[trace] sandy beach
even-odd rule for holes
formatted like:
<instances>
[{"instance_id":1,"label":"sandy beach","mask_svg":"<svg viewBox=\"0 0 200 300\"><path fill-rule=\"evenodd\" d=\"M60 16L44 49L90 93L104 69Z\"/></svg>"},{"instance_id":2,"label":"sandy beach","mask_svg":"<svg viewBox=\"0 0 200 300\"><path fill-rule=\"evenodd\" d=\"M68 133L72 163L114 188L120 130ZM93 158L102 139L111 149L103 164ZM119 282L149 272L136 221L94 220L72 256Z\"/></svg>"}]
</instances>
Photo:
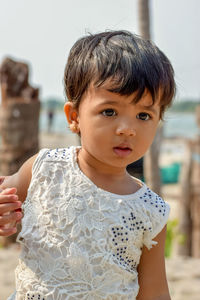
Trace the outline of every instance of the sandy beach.
<instances>
[{"instance_id":1,"label":"sandy beach","mask_svg":"<svg viewBox=\"0 0 200 300\"><path fill-rule=\"evenodd\" d=\"M166 260L167 275L171 294L172 300L200 300L200 259L178 257L174 254L171 258ZM9 295L14 291L14 272L20 252L20 247L16 243L6 248L0 248L0 300L6 300ZM63 135L42 133L40 136L40 148L49 148L64 147L72 145L78 145L79 141L76 135L71 134ZM177 217L178 209L178 201L180 200L181 190L180 184L171 184L169 185L164 185L162 189L162 194L164 198L171 205L171 211L170 218L173 219ZM176 141L177 145L181 150L176 159L170 148L170 140L164 142L168 143L169 147L167 151L161 155L161 164L165 165L175 160L179 160L183 159L184 153L184 145L180 141Z\"/></svg>"}]
</instances>

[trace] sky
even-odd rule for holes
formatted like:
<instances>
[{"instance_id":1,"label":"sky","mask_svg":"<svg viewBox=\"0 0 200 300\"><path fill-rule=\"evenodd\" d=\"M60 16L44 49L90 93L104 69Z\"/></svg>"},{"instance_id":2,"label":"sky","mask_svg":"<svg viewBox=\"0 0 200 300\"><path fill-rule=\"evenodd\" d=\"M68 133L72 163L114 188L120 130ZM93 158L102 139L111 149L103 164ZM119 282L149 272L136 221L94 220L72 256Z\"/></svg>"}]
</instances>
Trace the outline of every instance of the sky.
<instances>
[{"instance_id":1,"label":"sky","mask_svg":"<svg viewBox=\"0 0 200 300\"><path fill-rule=\"evenodd\" d=\"M113 30L122 29L131 31L138 34L137 0L27 0L0 0L0 62L6 56L30 63L30 83L35 87L40 87L40 96L41 100L51 97L56 97L64 100L63 75L66 62L69 51L76 40L88 32L94 33L110 29ZM151 27L152 39L157 45L168 57L171 61L175 70L177 86L177 98L193 98L196 100L200 99L200 36L199 32L200 24L200 0L150 0L151 22Z\"/></svg>"}]
</instances>

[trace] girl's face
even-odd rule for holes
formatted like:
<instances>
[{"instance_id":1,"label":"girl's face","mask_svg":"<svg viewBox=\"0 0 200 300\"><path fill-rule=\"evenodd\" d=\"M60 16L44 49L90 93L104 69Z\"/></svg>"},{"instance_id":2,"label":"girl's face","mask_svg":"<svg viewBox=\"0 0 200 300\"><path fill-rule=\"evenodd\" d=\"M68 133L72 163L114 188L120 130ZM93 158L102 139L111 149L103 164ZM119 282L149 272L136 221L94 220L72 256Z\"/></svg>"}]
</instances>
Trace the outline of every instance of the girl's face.
<instances>
[{"instance_id":1,"label":"girl's face","mask_svg":"<svg viewBox=\"0 0 200 300\"><path fill-rule=\"evenodd\" d=\"M75 111L71 103L65 104L69 109L65 109L67 116L69 122L77 127L81 135L81 139L82 149L80 154L87 164L97 169L112 172L112 169L116 174L116 169L120 172L125 169L127 165L137 160L143 156L152 143L160 118L160 110L159 101L155 101L154 105L152 105L152 99L150 94L146 93L140 101L136 105L133 101L135 95L123 96L110 92L102 88L95 88L91 86L81 100L78 111Z\"/></svg>"}]
</instances>

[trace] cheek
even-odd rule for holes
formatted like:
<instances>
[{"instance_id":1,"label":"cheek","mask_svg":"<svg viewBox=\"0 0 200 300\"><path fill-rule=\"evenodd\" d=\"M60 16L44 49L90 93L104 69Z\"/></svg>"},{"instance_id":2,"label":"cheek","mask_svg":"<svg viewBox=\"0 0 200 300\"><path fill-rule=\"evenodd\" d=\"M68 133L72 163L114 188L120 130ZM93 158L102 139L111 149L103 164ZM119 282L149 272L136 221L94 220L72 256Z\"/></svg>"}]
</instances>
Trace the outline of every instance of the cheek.
<instances>
[{"instance_id":1,"label":"cheek","mask_svg":"<svg viewBox=\"0 0 200 300\"><path fill-rule=\"evenodd\" d=\"M141 145L138 150L141 151L142 154L145 154L149 148L151 144L151 142L150 141L146 139L147 140L143 140L140 144Z\"/></svg>"},{"instance_id":2,"label":"cheek","mask_svg":"<svg viewBox=\"0 0 200 300\"><path fill-rule=\"evenodd\" d=\"M85 123L80 123L81 140L81 144L85 146L85 147L87 146L91 147L92 145L97 143L100 137L98 131L92 122L87 122Z\"/></svg>"},{"instance_id":3,"label":"cheek","mask_svg":"<svg viewBox=\"0 0 200 300\"><path fill-rule=\"evenodd\" d=\"M156 129L148 130L142 129L144 130L137 134L139 135L138 138L138 145L140 145L141 151L145 153L151 145L154 139L156 133Z\"/></svg>"}]
</instances>

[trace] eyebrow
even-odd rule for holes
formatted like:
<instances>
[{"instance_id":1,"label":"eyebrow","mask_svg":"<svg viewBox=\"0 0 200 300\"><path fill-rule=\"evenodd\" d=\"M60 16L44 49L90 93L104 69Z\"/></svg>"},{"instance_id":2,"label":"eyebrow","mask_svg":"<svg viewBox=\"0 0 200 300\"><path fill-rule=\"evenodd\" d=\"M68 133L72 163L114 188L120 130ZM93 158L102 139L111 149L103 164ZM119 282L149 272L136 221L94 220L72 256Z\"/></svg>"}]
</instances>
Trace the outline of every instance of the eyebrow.
<instances>
[{"instance_id":1,"label":"eyebrow","mask_svg":"<svg viewBox=\"0 0 200 300\"><path fill-rule=\"evenodd\" d=\"M99 106L108 105L114 105L119 104L118 101L112 100L105 100L105 101L98 104Z\"/></svg>"},{"instance_id":2,"label":"eyebrow","mask_svg":"<svg viewBox=\"0 0 200 300\"><path fill-rule=\"evenodd\" d=\"M157 109L154 109L153 105L139 105L141 109L149 110L153 112L154 113L158 112L155 110ZM98 104L100 105L119 104L119 102L114 100L108 100L106 101L105 101L101 103ZM138 104L133 102L132 101L133 106L135 104Z\"/></svg>"},{"instance_id":3,"label":"eyebrow","mask_svg":"<svg viewBox=\"0 0 200 300\"><path fill-rule=\"evenodd\" d=\"M157 110L153 108L155 107L152 106L141 106L141 109L148 110L155 114L157 114Z\"/></svg>"}]
</instances>

